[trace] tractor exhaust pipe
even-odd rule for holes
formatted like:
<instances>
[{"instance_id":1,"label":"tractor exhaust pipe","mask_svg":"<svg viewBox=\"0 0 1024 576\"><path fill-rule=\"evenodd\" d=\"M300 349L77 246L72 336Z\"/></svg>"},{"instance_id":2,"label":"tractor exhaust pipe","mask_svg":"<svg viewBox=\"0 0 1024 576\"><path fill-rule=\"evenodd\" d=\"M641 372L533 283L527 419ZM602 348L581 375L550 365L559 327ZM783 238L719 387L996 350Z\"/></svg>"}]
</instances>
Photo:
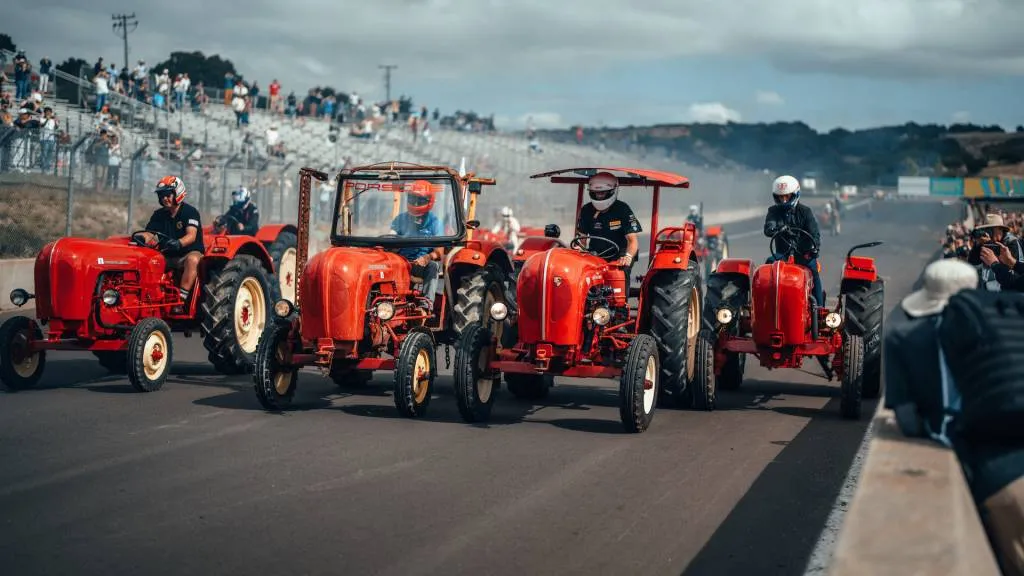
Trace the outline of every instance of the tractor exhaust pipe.
<instances>
[{"instance_id":1,"label":"tractor exhaust pipe","mask_svg":"<svg viewBox=\"0 0 1024 576\"><path fill-rule=\"evenodd\" d=\"M300 169L299 200L297 223L296 269L294 305L297 310L301 308L301 288L304 268L309 256L310 226L310 209L312 181L314 178L320 182L328 181L328 174L318 170L304 167Z\"/></svg>"}]
</instances>

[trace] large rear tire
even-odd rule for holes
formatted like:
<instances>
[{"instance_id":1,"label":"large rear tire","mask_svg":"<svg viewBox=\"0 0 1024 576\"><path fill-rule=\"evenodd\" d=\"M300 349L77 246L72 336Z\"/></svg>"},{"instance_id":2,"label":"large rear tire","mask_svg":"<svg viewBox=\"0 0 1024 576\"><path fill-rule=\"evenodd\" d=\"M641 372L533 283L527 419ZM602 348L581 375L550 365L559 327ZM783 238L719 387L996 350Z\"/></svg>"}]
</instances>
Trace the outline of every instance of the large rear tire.
<instances>
[{"instance_id":1,"label":"large rear tire","mask_svg":"<svg viewBox=\"0 0 1024 576\"><path fill-rule=\"evenodd\" d=\"M290 326L275 324L267 328L260 338L253 367L253 378L254 388L258 401L265 410L276 412L282 411L290 406L296 390L299 369L285 365L294 344L289 340Z\"/></svg>"},{"instance_id":2,"label":"large rear tire","mask_svg":"<svg viewBox=\"0 0 1024 576\"><path fill-rule=\"evenodd\" d=\"M200 310L201 331L210 361L217 370L225 374L238 374L248 372L254 362L260 337L264 330L274 304L280 297L279 285L273 276L256 257L242 254L237 256L218 270L211 271L204 290L204 295Z\"/></svg>"},{"instance_id":3,"label":"large rear tire","mask_svg":"<svg viewBox=\"0 0 1024 576\"><path fill-rule=\"evenodd\" d=\"M514 302L510 301L508 288L509 280L505 271L495 264L488 264L482 268L468 273L461 278L452 309L452 325L457 335L461 335L471 323L480 323L501 341L506 342L504 332L508 325L507 321L499 322L492 319L490 315L490 309L493 304L499 302L505 303L511 313L514 308Z\"/></svg>"},{"instance_id":4,"label":"large rear tire","mask_svg":"<svg viewBox=\"0 0 1024 576\"><path fill-rule=\"evenodd\" d=\"M858 284L846 293L845 309L847 330L862 337L864 350L863 397L869 399L879 398L881 388L882 354L883 344L885 307L884 296L884 281L879 279L874 282Z\"/></svg>"},{"instance_id":5,"label":"large rear tire","mask_svg":"<svg viewBox=\"0 0 1024 576\"><path fill-rule=\"evenodd\" d=\"M652 422L659 392L659 380L664 371L660 369L658 346L654 338L645 334L639 334L631 342L626 354L626 361L620 377L620 419L627 433L641 433L647 430Z\"/></svg>"},{"instance_id":6,"label":"large rear tire","mask_svg":"<svg viewBox=\"0 0 1024 576\"><path fill-rule=\"evenodd\" d=\"M297 238L295 234L289 231L282 231L274 242L269 245L268 251L273 261L275 275L278 281L280 297L294 303L296 280L295 276L297 256Z\"/></svg>"},{"instance_id":7,"label":"large rear tire","mask_svg":"<svg viewBox=\"0 0 1024 576\"><path fill-rule=\"evenodd\" d=\"M659 387L660 399L679 408L690 407L692 398L687 389L694 376L697 336L701 328L700 309L700 275L697 267L691 265L690 269L663 271L658 273L649 285L650 307L650 331L659 352Z\"/></svg>"},{"instance_id":8,"label":"large rear tire","mask_svg":"<svg viewBox=\"0 0 1024 576\"><path fill-rule=\"evenodd\" d=\"M138 322L129 333L127 353L127 369L129 382L139 392L153 392L161 389L169 373L173 358L173 342L170 328L161 318L147 317Z\"/></svg>"},{"instance_id":9,"label":"large rear tire","mask_svg":"<svg viewBox=\"0 0 1024 576\"><path fill-rule=\"evenodd\" d=\"M708 280L706 290L704 313L704 317L714 322L718 308L726 305L736 312L749 304L749 291L747 285L737 276L730 274L713 274ZM746 354L731 352L727 352L725 361L716 382L716 388L723 390L737 390L742 384L744 376L746 360ZM739 319L735 319L727 329L728 334L734 336L741 336Z\"/></svg>"},{"instance_id":10,"label":"large rear tire","mask_svg":"<svg viewBox=\"0 0 1024 576\"><path fill-rule=\"evenodd\" d=\"M45 369L46 361L46 351L42 350L33 354L28 353L27 346L33 340L37 341L43 338L41 330L36 322L25 316L13 316L0 325L0 379L9 390L22 390L34 387L40 379Z\"/></svg>"},{"instance_id":11,"label":"large rear tire","mask_svg":"<svg viewBox=\"0 0 1024 576\"><path fill-rule=\"evenodd\" d=\"M842 349L844 373L841 380L841 397L840 412L845 419L859 419L862 411L862 382L864 366L864 349L862 337L846 332Z\"/></svg>"}]
</instances>

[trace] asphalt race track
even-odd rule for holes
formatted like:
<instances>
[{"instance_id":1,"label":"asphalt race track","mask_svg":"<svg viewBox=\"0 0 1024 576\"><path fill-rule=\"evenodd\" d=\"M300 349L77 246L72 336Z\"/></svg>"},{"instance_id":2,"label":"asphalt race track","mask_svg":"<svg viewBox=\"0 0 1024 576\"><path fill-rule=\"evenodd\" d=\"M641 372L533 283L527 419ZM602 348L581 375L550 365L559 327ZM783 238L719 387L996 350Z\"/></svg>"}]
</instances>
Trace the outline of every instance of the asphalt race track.
<instances>
[{"instance_id":1,"label":"asphalt race track","mask_svg":"<svg viewBox=\"0 0 1024 576\"><path fill-rule=\"evenodd\" d=\"M86 354L50 354L46 377L37 390L0 394L0 540L2 573L13 576L44 574L162 575L167 574L381 574L409 576L423 574L667 574L802 574L862 438L875 402L867 403L860 423L840 420L836 385L822 379L816 362L808 360L804 371L766 372L749 361L743 390L719 395L720 409L712 413L660 410L647 434L624 435L618 420L616 384L610 381L560 381L544 405L524 405L502 394L490 426L465 426L458 417L448 376L442 375L426 421L399 419L391 400L389 374L379 374L367 395L345 395L315 372L303 373L294 411L279 416L261 411L247 377L222 378L207 363L198 338L176 338L175 373L160 393L135 394L125 380L109 376ZM824 234L823 263L827 292L835 295L842 255L855 242L882 240L887 244L872 250L887 281L887 304L890 309L907 293L938 246L937 237L955 210L928 202L876 202L872 219L863 208L849 212L839 239ZM768 241L760 235L761 220L731 224L732 256L766 257Z\"/></svg>"}]
</instances>

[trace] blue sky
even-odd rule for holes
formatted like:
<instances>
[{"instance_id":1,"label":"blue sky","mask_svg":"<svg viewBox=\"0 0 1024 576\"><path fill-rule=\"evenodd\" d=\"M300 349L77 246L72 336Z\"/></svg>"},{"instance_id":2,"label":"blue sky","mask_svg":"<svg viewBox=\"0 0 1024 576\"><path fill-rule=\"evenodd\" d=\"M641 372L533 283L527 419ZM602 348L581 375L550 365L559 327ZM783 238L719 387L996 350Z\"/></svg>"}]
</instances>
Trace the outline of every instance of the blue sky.
<instances>
[{"instance_id":1,"label":"blue sky","mask_svg":"<svg viewBox=\"0 0 1024 576\"><path fill-rule=\"evenodd\" d=\"M853 129L911 121L945 123L964 120L1013 128L1024 120L1024 0L859 0L855 3L819 0L561 0L557 5L546 0L312 0L251 0L243 5L199 0L137 0L132 3L141 25L133 34L132 60L142 57L152 63L173 51L198 49L230 58L246 76L267 83L276 76L290 90L325 83L370 97L384 96L379 63L395 63L393 94L412 94L417 102L448 111L459 108L494 114L502 126L522 127L529 116L537 127L604 124L614 125L736 120L747 122L801 120L822 131L841 126ZM36 60L45 53L58 60L72 54L120 62L121 44L110 30L110 14L125 9L121 0L38 0L5 9L3 29Z\"/></svg>"}]
</instances>

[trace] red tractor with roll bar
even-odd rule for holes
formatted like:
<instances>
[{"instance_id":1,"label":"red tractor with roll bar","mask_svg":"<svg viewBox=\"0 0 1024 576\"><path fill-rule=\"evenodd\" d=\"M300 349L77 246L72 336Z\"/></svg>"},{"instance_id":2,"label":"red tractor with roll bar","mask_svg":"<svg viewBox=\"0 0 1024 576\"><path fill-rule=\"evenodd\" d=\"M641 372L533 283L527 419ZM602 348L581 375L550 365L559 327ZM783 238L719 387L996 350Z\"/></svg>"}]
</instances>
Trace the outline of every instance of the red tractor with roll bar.
<instances>
[{"instance_id":1,"label":"red tractor with roll bar","mask_svg":"<svg viewBox=\"0 0 1024 576\"><path fill-rule=\"evenodd\" d=\"M308 168L301 169L296 273L298 280L294 303L283 300L275 304L275 316L260 341L253 377L256 395L264 409L276 412L291 406L300 367L315 366L342 387L366 384L375 370L394 372L394 403L403 417L422 417L429 405L437 369L435 351L438 344L453 344L465 327L483 322L500 334L506 322L492 322L485 311L508 300L512 288L512 260L499 244L473 239L477 198L485 185L494 185L494 180L456 172L448 167L389 162L347 169L339 173L331 247L308 258L311 180L327 181L327 174ZM439 289L432 293L427 271L413 259L440 248L445 249L444 261L436 261ZM409 220L431 228L409 235L396 234Z\"/></svg>"},{"instance_id":2,"label":"red tractor with roll bar","mask_svg":"<svg viewBox=\"0 0 1024 576\"><path fill-rule=\"evenodd\" d=\"M157 248L169 238L153 232L158 244L151 247L138 231L128 236L116 236L104 240L70 237L49 242L38 254L34 266L35 295L20 287L10 293L11 302L20 307L35 298L35 320L26 316L13 316L0 326L0 380L12 390L34 387L44 371L47 352L62 350L91 351L103 367L114 373L126 373L133 388L144 393L159 390L166 380L173 357L172 332L201 333L212 364L221 373L236 374L247 371L255 356L256 346L273 302L279 298L278 283L273 279L271 257L262 244L247 236L214 236L206 238L206 252L200 261L197 281L187 302L182 301L174 271L167 269L166 258ZM47 326L46 335L39 326Z\"/></svg>"},{"instance_id":3,"label":"red tractor with roll bar","mask_svg":"<svg viewBox=\"0 0 1024 576\"><path fill-rule=\"evenodd\" d=\"M871 242L853 246L846 255L838 299L834 309L817 306L812 293L812 277L809 269L795 263L792 252L779 260L754 267L750 259L724 259L708 280L705 313L706 328L700 332L699 349L713 349L715 388L734 391L742 384L746 355L753 355L767 369L800 369L807 357L819 359L829 382L836 376L840 382L841 412L844 418L860 418L862 398L877 398L880 392L881 349L884 309L884 282L878 275L873 258L852 255L857 250L878 246L883 242ZM784 228L772 236L770 250L775 255L775 239L782 235L808 234L803 231Z\"/></svg>"},{"instance_id":4,"label":"red tractor with roll bar","mask_svg":"<svg viewBox=\"0 0 1024 576\"><path fill-rule=\"evenodd\" d=\"M658 400L667 400L674 404L708 409L709 392L691 383L707 381L701 370L711 370L710 349L706 358L698 357L697 336L700 326L702 291L699 259L694 251L697 233L694 223L658 230L658 202L663 188L681 189L690 187L688 178L667 172L628 168L573 168L537 174L531 178L550 178L551 183L575 185L577 192L577 222L589 177L599 172L613 173L620 187L650 187L653 195L649 268L639 278L641 286L630 287L629 271L599 256L612 241L580 235L578 228L569 247L556 244L527 256L518 275L514 310L495 303L489 311L493 320L512 319L512 326L499 335L483 325L471 325L463 333L457 346L454 376L456 397L462 418L469 423L488 420L503 375L511 394L529 400L546 396L555 376L619 379L620 418L627 432L643 432L650 426Z\"/></svg>"}]
</instances>

